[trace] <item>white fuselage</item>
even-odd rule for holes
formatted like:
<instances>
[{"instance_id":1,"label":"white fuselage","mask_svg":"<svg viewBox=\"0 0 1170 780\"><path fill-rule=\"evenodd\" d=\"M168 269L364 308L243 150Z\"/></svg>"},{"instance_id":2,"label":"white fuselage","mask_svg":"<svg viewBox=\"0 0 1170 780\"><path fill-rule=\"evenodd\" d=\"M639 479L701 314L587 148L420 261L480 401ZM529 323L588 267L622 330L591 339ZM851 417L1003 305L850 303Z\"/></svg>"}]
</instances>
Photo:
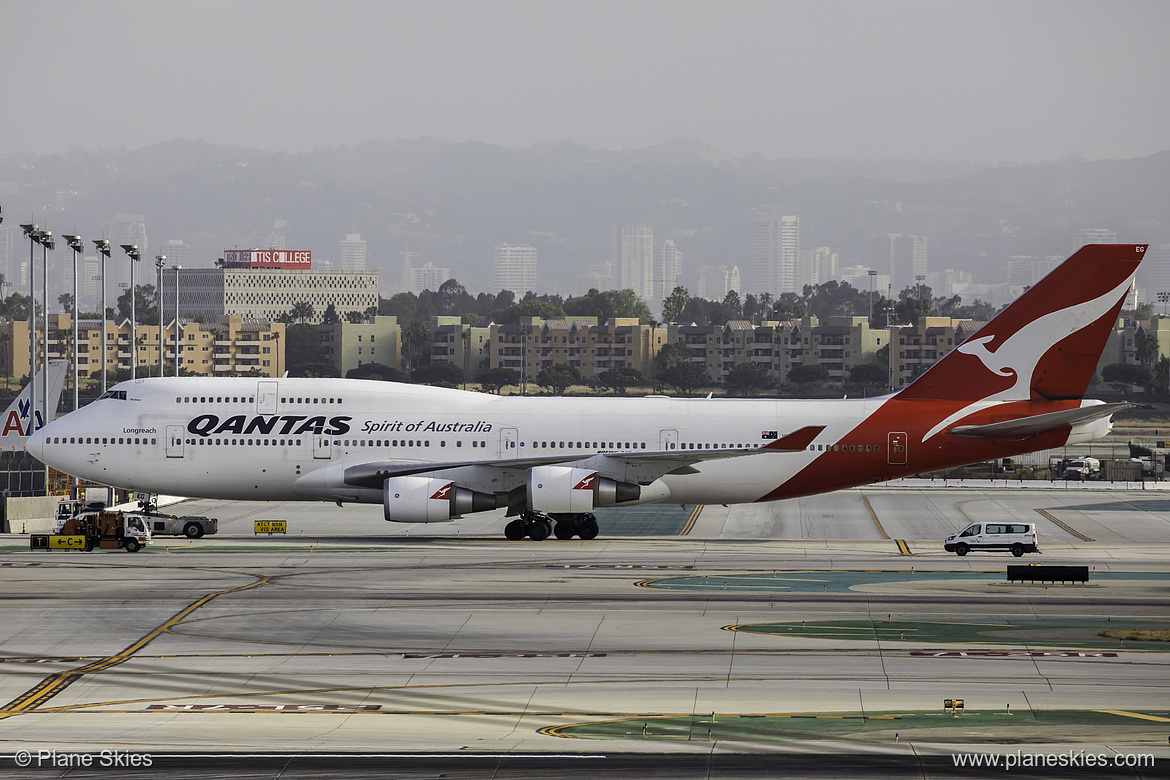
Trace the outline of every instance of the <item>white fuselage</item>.
<instances>
[{"instance_id":1,"label":"white fuselage","mask_svg":"<svg viewBox=\"0 0 1170 780\"><path fill-rule=\"evenodd\" d=\"M354 380L285 378L281 380L165 378L120 383L112 394L50 424L38 441L44 461L76 477L138 491L223 499L382 501L382 491L347 487L342 479L347 468L368 464L453 464L436 473L458 472L461 484L486 492L502 492L523 483L523 468L512 474L493 468L480 475L468 464L567 456L566 462L587 462L599 453L755 448L810 423L825 426L811 447L801 452L757 454L696 464L683 475L664 475L660 481L668 491L652 491L645 500L684 503L736 503L756 501L792 477L884 403L885 399L782 401L642 397L636 398L506 397L421 386ZM869 482L879 474L842 474L842 486Z\"/></svg>"}]
</instances>

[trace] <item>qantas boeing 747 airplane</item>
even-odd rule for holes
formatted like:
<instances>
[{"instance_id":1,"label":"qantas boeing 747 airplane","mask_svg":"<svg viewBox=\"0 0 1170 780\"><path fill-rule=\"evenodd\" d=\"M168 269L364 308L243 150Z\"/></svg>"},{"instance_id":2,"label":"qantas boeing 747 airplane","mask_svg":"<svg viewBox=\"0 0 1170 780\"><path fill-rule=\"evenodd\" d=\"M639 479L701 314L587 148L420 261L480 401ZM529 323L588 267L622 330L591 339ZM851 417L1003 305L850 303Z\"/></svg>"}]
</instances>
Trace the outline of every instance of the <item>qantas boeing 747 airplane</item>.
<instances>
[{"instance_id":1,"label":"qantas boeing 747 airplane","mask_svg":"<svg viewBox=\"0 0 1170 780\"><path fill-rule=\"evenodd\" d=\"M1082 398L1147 247L1143 245L1089 245L1077 252L908 386L888 396L839 400L505 397L420 386L345 379L146 378L119 384L96 401L47 425L30 439L28 449L45 463L77 477L132 490L193 497L383 503L385 520L404 523L444 522L475 512L507 507L507 538L594 538L599 531L592 509L650 503L748 503L803 496L1100 438L1108 432L1117 406Z\"/></svg>"}]
</instances>

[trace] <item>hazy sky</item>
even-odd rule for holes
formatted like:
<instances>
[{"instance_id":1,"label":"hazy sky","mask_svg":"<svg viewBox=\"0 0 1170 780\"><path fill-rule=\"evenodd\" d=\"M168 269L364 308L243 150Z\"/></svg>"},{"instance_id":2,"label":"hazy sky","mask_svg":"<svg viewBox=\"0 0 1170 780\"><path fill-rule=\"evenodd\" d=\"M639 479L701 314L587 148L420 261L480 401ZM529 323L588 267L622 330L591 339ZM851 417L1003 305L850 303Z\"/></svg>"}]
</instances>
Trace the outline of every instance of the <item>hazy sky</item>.
<instances>
[{"instance_id":1,"label":"hazy sky","mask_svg":"<svg viewBox=\"0 0 1170 780\"><path fill-rule=\"evenodd\" d=\"M679 137L696 138L738 156L758 152L767 157L933 158L986 161L1036 161L1078 154L1091 159L1135 157L1170 148L1170 2L1081 2L1062 0L720 2L572 0L451 2L180 0L7 0L0 15L0 66L7 95L0 116L0 152L59 152L74 146L135 148L180 136L287 151L422 136L516 146L568 139L603 148L636 148Z\"/></svg>"}]
</instances>

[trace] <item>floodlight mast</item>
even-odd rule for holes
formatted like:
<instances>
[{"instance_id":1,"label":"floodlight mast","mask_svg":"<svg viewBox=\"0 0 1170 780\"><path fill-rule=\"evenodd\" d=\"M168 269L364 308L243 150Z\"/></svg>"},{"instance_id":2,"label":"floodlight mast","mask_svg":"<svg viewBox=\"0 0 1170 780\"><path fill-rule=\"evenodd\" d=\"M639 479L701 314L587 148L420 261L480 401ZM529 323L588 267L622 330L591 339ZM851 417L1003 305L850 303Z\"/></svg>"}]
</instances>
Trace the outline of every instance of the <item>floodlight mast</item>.
<instances>
[{"instance_id":1,"label":"floodlight mast","mask_svg":"<svg viewBox=\"0 0 1170 780\"><path fill-rule=\"evenodd\" d=\"M135 272L137 262L140 258L140 252L136 244L120 245L130 260L130 306L131 310L130 325L130 380L136 379L137 348L136 339L136 281Z\"/></svg>"},{"instance_id":2,"label":"floodlight mast","mask_svg":"<svg viewBox=\"0 0 1170 780\"><path fill-rule=\"evenodd\" d=\"M108 357L107 332L106 322L107 318L106 281L105 275L106 265L106 260L110 258L110 241L105 238L93 241L101 259L100 264L101 292L101 309L100 313L101 327L101 391L103 395L107 389L107 361Z\"/></svg>"}]
</instances>

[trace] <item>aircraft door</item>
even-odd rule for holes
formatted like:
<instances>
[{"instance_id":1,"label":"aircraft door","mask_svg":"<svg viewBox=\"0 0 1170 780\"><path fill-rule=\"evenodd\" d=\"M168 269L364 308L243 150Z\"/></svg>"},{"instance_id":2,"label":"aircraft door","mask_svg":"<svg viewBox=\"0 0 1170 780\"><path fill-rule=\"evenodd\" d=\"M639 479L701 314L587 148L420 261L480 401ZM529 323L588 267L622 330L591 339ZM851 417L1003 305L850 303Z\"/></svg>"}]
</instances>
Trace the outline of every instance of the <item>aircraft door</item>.
<instances>
[{"instance_id":1,"label":"aircraft door","mask_svg":"<svg viewBox=\"0 0 1170 780\"><path fill-rule=\"evenodd\" d=\"M184 458L185 429L184 426L180 425L166 425L166 458Z\"/></svg>"},{"instance_id":2,"label":"aircraft door","mask_svg":"<svg viewBox=\"0 0 1170 780\"><path fill-rule=\"evenodd\" d=\"M277 413L278 405L278 401L279 383L275 381L259 381L257 388L257 414L262 415L273 415Z\"/></svg>"},{"instance_id":3,"label":"aircraft door","mask_svg":"<svg viewBox=\"0 0 1170 780\"><path fill-rule=\"evenodd\" d=\"M907 447L908 437L906 433L902 432L889 432L888 437L887 452L888 464L893 465L903 465L907 464Z\"/></svg>"},{"instance_id":4,"label":"aircraft door","mask_svg":"<svg viewBox=\"0 0 1170 780\"><path fill-rule=\"evenodd\" d=\"M331 459L333 442L332 438L326 434L315 434L313 441L313 455L314 459Z\"/></svg>"},{"instance_id":5,"label":"aircraft door","mask_svg":"<svg viewBox=\"0 0 1170 780\"><path fill-rule=\"evenodd\" d=\"M519 457L518 448L518 431L516 428L506 427L501 429L499 443L499 459L513 459Z\"/></svg>"},{"instance_id":6,"label":"aircraft door","mask_svg":"<svg viewBox=\"0 0 1170 780\"><path fill-rule=\"evenodd\" d=\"M678 442L678 429L661 429L659 447L661 451L677 450Z\"/></svg>"}]
</instances>

